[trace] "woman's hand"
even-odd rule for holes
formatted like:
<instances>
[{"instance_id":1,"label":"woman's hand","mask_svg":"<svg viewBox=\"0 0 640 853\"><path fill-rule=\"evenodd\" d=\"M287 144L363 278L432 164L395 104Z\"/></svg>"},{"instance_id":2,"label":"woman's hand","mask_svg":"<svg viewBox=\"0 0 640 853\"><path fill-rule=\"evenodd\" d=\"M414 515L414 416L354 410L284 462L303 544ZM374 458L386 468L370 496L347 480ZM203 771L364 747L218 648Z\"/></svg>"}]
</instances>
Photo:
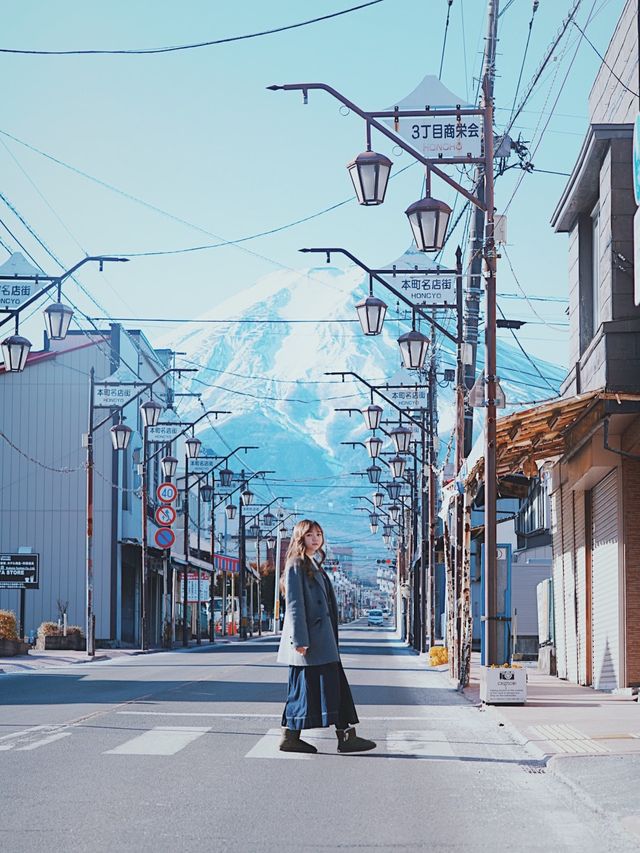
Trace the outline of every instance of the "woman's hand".
<instances>
[{"instance_id":1,"label":"woman's hand","mask_svg":"<svg viewBox=\"0 0 640 853\"><path fill-rule=\"evenodd\" d=\"M308 650L308 647L296 647L295 650L298 654L305 656Z\"/></svg>"}]
</instances>

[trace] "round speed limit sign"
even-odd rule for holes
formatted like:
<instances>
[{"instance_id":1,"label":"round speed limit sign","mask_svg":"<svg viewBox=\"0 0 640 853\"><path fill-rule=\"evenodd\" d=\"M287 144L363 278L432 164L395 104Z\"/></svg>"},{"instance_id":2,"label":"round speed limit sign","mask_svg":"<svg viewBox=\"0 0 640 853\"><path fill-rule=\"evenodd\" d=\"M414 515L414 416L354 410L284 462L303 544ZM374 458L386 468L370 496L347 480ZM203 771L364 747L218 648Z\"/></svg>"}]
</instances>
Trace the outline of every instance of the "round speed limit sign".
<instances>
[{"instance_id":1,"label":"round speed limit sign","mask_svg":"<svg viewBox=\"0 0 640 853\"><path fill-rule=\"evenodd\" d=\"M177 487L171 483L166 482L159 485L156 490L157 499L162 503L171 503L177 498Z\"/></svg>"}]
</instances>

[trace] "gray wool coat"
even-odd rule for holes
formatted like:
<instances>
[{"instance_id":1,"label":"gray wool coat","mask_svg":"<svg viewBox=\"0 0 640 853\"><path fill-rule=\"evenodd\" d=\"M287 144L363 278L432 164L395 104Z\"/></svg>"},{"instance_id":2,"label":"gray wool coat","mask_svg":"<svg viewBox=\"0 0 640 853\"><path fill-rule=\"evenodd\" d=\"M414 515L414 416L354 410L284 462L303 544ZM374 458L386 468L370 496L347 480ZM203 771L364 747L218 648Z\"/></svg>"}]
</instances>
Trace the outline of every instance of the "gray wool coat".
<instances>
[{"instance_id":1,"label":"gray wool coat","mask_svg":"<svg viewBox=\"0 0 640 853\"><path fill-rule=\"evenodd\" d=\"M278 662L296 666L312 666L339 661L337 629L337 604L332 584L320 576L318 569L313 561L306 557L295 559L285 567L286 608L282 634L277 658ZM303 656L295 651L296 647L308 646L307 654ZM308 575L307 567L311 567L314 575L312 580Z\"/></svg>"}]
</instances>

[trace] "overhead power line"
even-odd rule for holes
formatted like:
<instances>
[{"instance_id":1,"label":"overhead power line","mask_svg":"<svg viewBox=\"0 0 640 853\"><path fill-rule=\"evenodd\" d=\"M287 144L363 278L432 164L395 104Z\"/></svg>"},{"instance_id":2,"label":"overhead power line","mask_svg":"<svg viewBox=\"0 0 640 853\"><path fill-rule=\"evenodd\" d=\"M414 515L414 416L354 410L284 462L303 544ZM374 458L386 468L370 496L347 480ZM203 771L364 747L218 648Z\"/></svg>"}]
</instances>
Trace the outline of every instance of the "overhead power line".
<instances>
[{"instance_id":1,"label":"overhead power line","mask_svg":"<svg viewBox=\"0 0 640 853\"><path fill-rule=\"evenodd\" d=\"M369 7L384 2L384 0L369 0L369 1L353 7L297 23L252 33L196 43L152 48L126 49L103 49L59 50L39 50L0 48L0 53L28 55L64 56L85 55L149 55L179 52L224 44L261 37L299 28L321 22Z\"/></svg>"}]
</instances>

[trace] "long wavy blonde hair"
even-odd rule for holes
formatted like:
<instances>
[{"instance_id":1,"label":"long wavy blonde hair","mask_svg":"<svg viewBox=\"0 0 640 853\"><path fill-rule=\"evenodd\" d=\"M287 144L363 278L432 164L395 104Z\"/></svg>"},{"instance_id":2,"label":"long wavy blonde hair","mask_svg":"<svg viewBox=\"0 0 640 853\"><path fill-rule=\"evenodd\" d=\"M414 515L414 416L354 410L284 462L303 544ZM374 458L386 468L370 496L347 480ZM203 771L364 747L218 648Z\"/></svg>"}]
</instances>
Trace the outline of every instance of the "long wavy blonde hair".
<instances>
[{"instance_id":1,"label":"long wavy blonde hair","mask_svg":"<svg viewBox=\"0 0 640 853\"><path fill-rule=\"evenodd\" d=\"M284 594L285 590L286 572L286 568L295 558L304 558L306 553L304 538L306 534L315 529L321 534L323 546L325 542L324 531L319 523L314 520L308 519L301 519L294 527L287 551L285 561L285 570L280 581L281 592ZM326 557L326 553L322 547L316 553L315 562L321 566ZM313 579L313 570L311 566L307 566L307 572L310 579Z\"/></svg>"}]
</instances>

